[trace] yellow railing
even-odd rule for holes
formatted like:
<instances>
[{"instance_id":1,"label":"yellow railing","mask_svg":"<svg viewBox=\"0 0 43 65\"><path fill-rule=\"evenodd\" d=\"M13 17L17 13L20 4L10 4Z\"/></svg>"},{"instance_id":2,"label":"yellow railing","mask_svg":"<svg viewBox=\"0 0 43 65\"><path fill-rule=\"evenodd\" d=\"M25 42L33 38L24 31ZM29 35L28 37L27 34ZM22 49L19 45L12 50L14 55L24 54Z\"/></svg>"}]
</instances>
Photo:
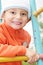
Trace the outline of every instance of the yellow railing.
<instances>
[{"instance_id":1,"label":"yellow railing","mask_svg":"<svg viewBox=\"0 0 43 65\"><path fill-rule=\"evenodd\" d=\"M25 56L18 56L14 57L0 57L0 62L9 62L20 61L27 61L29 58Z\"/></svg>"},{"instance_id":2,"label":"yellow railing","mask_svg":"<svg viewBox=\"0 0 43 65\"><path fill-rule=\"evenodd\" d=\"M41 8L37 11L32 14L37 17L42 11L43 13L43 7Z\"/></svg>"}]
</instances>

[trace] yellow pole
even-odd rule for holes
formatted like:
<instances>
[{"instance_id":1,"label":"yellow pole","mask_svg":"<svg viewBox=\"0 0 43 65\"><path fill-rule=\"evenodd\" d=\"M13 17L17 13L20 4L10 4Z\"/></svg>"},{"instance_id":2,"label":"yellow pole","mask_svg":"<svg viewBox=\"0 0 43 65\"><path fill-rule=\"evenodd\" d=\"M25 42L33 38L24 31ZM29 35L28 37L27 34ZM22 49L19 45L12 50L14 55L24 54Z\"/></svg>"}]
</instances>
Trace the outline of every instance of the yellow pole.
<instances>
[{"instance_id":1,"label":"yellow pole","mask_svg":"<svg viewBox=\"0 0 43 65\"><path fill-rule=\"evenodd\" d=\"M25 56L20 56L16 57L0 57L0 62L9 62L20 61L27 61L29 58Z\"/></svg>"},{"instance_id":2,"label":"yellow pole","mask_svg":"<svg viewBox=\"0 0 43 65\"><path fill-rule=\"evenodd\" d=\"M33 15L37 17L42 11L43 13L43 8L40 8L39 10L33 13Z\"/></svg>"}]
</instances>

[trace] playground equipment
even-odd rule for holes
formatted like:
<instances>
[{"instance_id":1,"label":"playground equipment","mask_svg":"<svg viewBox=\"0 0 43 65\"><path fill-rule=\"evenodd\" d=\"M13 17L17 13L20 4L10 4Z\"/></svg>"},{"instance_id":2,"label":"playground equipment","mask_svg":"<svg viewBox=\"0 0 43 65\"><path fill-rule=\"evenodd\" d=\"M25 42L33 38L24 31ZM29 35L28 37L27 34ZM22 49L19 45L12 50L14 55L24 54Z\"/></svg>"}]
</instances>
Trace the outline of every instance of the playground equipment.
<instances>
[{"instance_id":1,"label":"playground equipment","mask_svg":"<svg viewBox=\"0 0 43 65\"><path fill-rule=\"evenodd\" d=\"M34 41L37 53L39 53L39 54L43 53L42 43L41 40L39 27L37 17L33 15L31 16L33 29ZM35 1L36 0L30 0L31 12L32 13L34 13L36 10L36 5L34 4L36 4ZM40 59L37 63L37 65L43 65L43 61Z\"/></svg>"},{"instance_id":2,"label":"playground equipment","mask_svg":"<svg viewBox=\"0 0 43 65\"><path fill-rule=\"evenodd\" d=\"M41 8L35 12L32 14L37 17L39 14L43 12L43 7Z\"/></svg>"},{"instance_id":3,"label":"playground equipment","mask_svg":"<svg viewBox=\"0 0 43 65\"><path fill-rule=\"evenodd\" d=\"M37 22L38 22L37 17L40 13L43 12L43 8L41 8L40 10L36 11L36 5L35 5L35 0L30 0L30 9L31 9L31 20L32 20L32 26L33 26L34 43L35 43L36 51L37 51L37 53L41 54L41 53L43 53L42 43L41 43L41 38L40 38L40 30L39 30L39 26ZM8 57L0 57L0 62L8 62L11 61L12 63L13 61L19 61L20 60L22 61L22 60L28 60L28 58L24 56L21 56L21 57L8 58ZM40 58L39 61L37 62L38 65L43 65L43 61ZM0 5L1 5L1 2L0 2ZM0 11L2 11L0 10ZM34 13L34 12L36 12ZM0 0L1 1L1 0ZM0 6L1 7L1 6ZM1 8L0 8L1 9Z\"/></svg>"},{"instance_id":4,"label":"playground equipment","mask_svg":"<svg viewBox=\"0 0 43 65\"><path fill-rule=\"evenodd\" d=\"M0 57L0 62L9 62L20 61L26 61L30 58L23 56L19 56L17 57L18 56L14 57L10 58L12 57Z\"/></svg>"}]
</instances>

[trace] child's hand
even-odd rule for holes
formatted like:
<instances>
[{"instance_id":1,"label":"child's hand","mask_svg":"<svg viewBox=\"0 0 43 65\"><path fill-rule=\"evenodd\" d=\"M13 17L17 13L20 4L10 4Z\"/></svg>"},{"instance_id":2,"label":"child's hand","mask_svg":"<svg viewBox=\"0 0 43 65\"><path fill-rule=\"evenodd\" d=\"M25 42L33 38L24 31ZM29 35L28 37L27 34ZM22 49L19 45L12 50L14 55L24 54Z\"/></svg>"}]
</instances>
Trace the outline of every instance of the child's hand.
<instances>
[{"instance_id":1,"label":"child's hand","mask_svg":"<svg viewBox=\"0 0 43 65\"><path fill-rule=\"evenodd\" d=\"M36 52L30 49L27 49L26 55L29 59L27 62L31 64L37 61L38 61L39 57L38 53L37 55Z\"/></svg>"}]
</instances>

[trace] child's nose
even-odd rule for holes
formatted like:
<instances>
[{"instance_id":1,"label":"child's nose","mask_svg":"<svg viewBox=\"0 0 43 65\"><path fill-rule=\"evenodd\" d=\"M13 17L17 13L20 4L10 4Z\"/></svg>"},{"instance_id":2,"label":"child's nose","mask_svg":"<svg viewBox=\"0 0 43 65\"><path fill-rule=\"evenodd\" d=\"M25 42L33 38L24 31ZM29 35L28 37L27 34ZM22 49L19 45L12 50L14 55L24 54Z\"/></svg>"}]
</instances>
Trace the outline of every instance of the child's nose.
<instances>
[{"instance_id":1,"label":"child's nose","mask_svg":"<svg viewBox=\"0 0 43 65\"><path fill-rule=\"evenodd\" d=\"M21 19L21 15L19 14L17 14L16 17L17 19Z\"/></svg>"}]
</instances>

